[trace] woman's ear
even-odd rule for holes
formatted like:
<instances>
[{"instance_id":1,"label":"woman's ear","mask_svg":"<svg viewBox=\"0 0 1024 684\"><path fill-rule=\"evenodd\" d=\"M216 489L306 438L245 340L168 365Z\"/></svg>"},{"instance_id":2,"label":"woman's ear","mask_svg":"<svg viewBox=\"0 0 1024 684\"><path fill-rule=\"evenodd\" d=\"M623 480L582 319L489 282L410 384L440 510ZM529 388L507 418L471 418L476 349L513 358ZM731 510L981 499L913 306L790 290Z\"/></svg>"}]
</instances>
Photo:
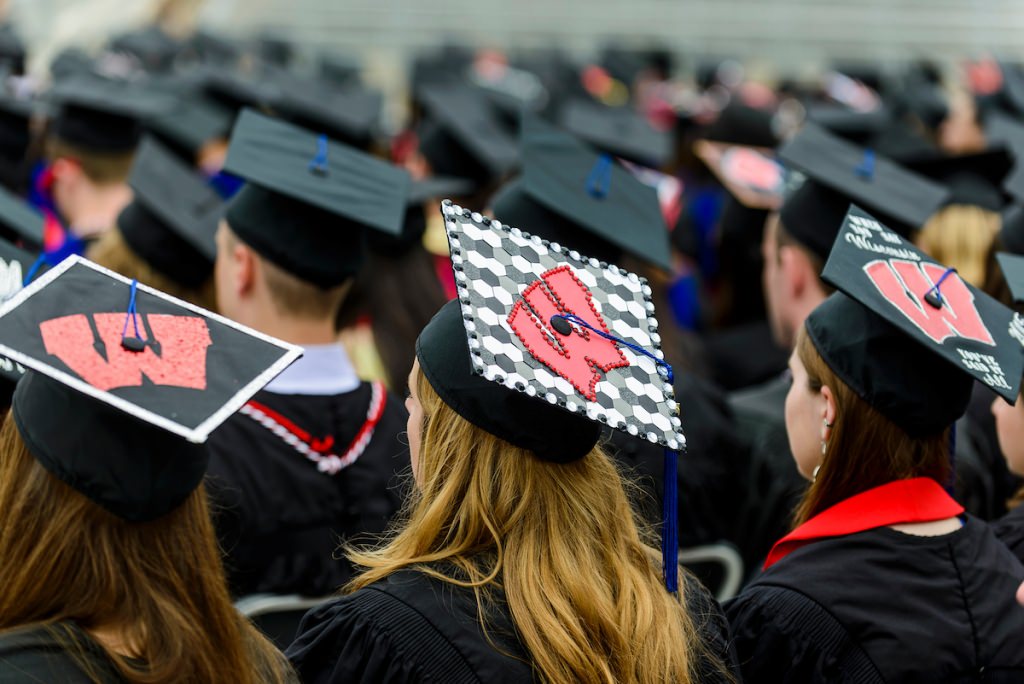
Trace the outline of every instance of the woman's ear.
<instances>
[{"instance_id":1,"label":"woman's ear","mask_svg":"<svg viewBox=\"0 0 1024 684\"><path fill-rule=\"evenodd\" d=\"M820 391L820 395L822 402L822 416L826 429L830 428L834 425L837 411L836 406L835 397L830 387L823 385Z\"/></svg>"}]
</instances>

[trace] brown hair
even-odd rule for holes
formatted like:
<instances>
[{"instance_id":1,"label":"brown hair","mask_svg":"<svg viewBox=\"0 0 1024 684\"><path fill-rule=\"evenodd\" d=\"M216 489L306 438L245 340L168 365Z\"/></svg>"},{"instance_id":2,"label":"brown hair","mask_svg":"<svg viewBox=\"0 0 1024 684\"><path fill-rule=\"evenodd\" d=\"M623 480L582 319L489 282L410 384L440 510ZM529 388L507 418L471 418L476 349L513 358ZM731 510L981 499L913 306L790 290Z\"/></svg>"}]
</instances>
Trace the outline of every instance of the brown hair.
<instances>
[{"instance_id":1,"label":"brown hair","mask_svg":"<svg viewBox=\"0 0 1024 684\"><path fill-rule=\"evenodd\" d=\"M248 684L289 681L290 668L281 654L236 611L229 597L204 489L201 485L179 508L154 521L133 524L112 515L53 476L31 456L9 414L0 427L0 552L0 631L41 623L75 655L83 650L58 623L73 622L84 630L117 629L134 651L130 657L108 651L107 655L123 677L132 683L233 681Z\"/></svg>"},{"instance_id":2,"label":"brown hair","mask_svg":"<svg viewBox=\"0 0 1024 684\"><path fill-rule=\"evenodd\" d=\"M953 204L942 209L931 217L914 239L915 244L923 251L940 263L955 268L962 278L976 287L983 287L986 279L986 262L988 254L1001 226L1001 219L998 213L975 206Z\"/></svg>"},{"instance_id":3,"label":"brown hair","mask_svg":"<svg viewBox=\"0 0 1024 684\"><path fill-rule=\"evenodd\" d=\"M809 389L819 393L824 386L831 388L836 404L836 415L819 472L802 499L795 514L795 523L799 525L828 508L854 495L896 480L918 477L929 477L944 485L950 479L949 429L931 438L915 439L863 400L831 370L814 346L805 329L801 327L797 336L796 352L807 373Z\"/></svg>"},{"instance_id":4,"label":"brown hair","mask_svg":"<svg viewBox=\"0 0 1024 684\"><path fill-rule=\"evenodd\" d=\"M57 159L64 158L77 162L86 176L94 183L98 185L113 185L125 182L129 176L134 156L134 151L109 153L87 150L71 144L51 135L46 141L45 150L47 159L52 162Z\"/></svg>"},{"instance_id":5,"label":"brown hair","mask_svg":"<svg viewBox=\"0 0 1024 684\"><path fill-rule=\"evenodd\" d=\"M685 684L695 679L694 668L705 648L685 607L685 581L676 597L666 592L661 582L659 554L643 541L621 477L611 459L598 447L578 461L566 464L549 463L469 423L441 401L421 371L413 379L413 390L423 409L423 431L418 463L420 486L407 503L404 521L382 547L364 550L348 549L349 559L367 569L349 584L347 592L363 588L409 566L443 581L473 589L482 621L492 586L503 589L516 630L541 681L550 684L670 681ZM448 575L437 568L450 565L458 570Z\"/></svg>"},{"instance_id":6,"label":"brown hair","mask_svg":"<svg viewBox=\"0 0 1024 684\"><path fill-rule=\"evenodd\" d=\"M115 227L101 235L99 239L89 246L86 253L87 258L126 277L131 278L178 298L209 310L216 310L216 300L215 287L212 277L207 279L200 288L191 288L180 285L167 276L157 270L148 262L141 257L129 246L119 228Z\"/></svg>"}]
</instances>

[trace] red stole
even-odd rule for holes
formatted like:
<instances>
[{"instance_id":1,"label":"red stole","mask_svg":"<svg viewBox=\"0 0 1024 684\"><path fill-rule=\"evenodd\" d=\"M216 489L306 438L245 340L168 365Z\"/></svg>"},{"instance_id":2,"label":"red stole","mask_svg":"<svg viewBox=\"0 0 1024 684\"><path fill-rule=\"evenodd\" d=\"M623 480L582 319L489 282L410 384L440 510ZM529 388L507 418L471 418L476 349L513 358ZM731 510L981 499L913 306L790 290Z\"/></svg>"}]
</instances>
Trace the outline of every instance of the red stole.
<instances>
[{"instance_id":1,"label":"red stole","mask_svg":"<svg viewBox=\"0 0 1024 684\"><path fill-rule=\"evenodd\" d=\"M853 496L819 513L777 542L768 556L764 568L768 568L798 548L819 539L840 536L897 524L919 523L943 520L962 514L964 510L940 485L930 478L920 477L891 482Z\"/></svg>"}]
</instances>

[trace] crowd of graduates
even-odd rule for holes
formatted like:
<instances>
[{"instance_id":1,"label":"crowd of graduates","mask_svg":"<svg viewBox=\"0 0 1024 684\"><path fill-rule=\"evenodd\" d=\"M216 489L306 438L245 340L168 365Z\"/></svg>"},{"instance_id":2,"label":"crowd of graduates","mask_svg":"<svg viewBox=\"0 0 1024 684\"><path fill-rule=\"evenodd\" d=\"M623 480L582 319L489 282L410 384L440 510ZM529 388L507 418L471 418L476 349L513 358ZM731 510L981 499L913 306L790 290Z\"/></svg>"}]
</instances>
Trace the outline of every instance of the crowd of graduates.
<instances>
[{"instance_id":1,"label":"crowd of graduates","mask_svg":"<svg viewBox=\"0 0 1024 684\"><path fill-rule=\"evenodd\" d=\"M1024 160L1024 65L979 54L954 62L854 62L758 81L737 61L621 42L585 60L556 50L505 51L456 43L412 57L401 102L374 90L344 46L319 52L274 33L173 35L156 25L112 37L100 50L66 49L41 73L29 73L16 26L2 26L0 40L0 682L1018 682L1024 673L1024 406ZM246 606L269 595L285 607L276 623L250 620Z\"/></svg>"}]
</instances>

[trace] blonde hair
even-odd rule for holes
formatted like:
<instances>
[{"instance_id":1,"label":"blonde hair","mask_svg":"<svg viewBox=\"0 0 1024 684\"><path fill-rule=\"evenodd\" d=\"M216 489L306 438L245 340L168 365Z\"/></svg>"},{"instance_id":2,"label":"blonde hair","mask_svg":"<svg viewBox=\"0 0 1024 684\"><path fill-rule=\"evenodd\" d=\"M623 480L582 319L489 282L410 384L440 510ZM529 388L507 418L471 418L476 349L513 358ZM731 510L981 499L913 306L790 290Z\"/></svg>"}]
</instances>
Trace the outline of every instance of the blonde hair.
<instances>
[{"instance_id":1,"label":"blonde hair","mask_svg":"<svg viewBox=\"0 0 1024 684\"><path fill-rule=\"evenodd\" d=\"M1000 214L972 205L953 204L944 208L932 216L915 238L915 244L938 262L955 269L963 279L978 287L985 286L988 253L1001 227Z\"/></svg>"},{"instance_id":2,"label":"blonde hair","mask_svg":"<svg viewBox=\"0 0 1024 684\"><path fill-rule=\"evenodd\" d=\"M419 371L412 383L424 414L419 458L420 486L408 503L403 521L382 547L347 551L349 559L366 570L348 585L346 592L363 588L409 566L440 580L474 590L481 620L490 587L501 587L520 638L541 681L551 684L673 681L682 684L694 681L696 664L705 651L686 609L683 588L676 597L664 591L657 552L643 541L621 477L610 458L598 447L580 460L566 464L547 462L472 425L443 403ZM436 569L442 564L455 568L455 577Z\"/></svg>"},{"instance_id":3,"label":"blonde hair","mask_svg":"<svg viewBox=\"0 0 1024 684\"><path fill-rule=\"evenodd\" d=\"M170 278L157 270L140 256L129 246L119 228L115 226L101 235L99 239L88 247L85 257L128 278L135 279L144 284L209 310L216 310L215 286L212 277L207 279L199 288L191 288L180 285Z\"/></svg>"}]
</instances>

